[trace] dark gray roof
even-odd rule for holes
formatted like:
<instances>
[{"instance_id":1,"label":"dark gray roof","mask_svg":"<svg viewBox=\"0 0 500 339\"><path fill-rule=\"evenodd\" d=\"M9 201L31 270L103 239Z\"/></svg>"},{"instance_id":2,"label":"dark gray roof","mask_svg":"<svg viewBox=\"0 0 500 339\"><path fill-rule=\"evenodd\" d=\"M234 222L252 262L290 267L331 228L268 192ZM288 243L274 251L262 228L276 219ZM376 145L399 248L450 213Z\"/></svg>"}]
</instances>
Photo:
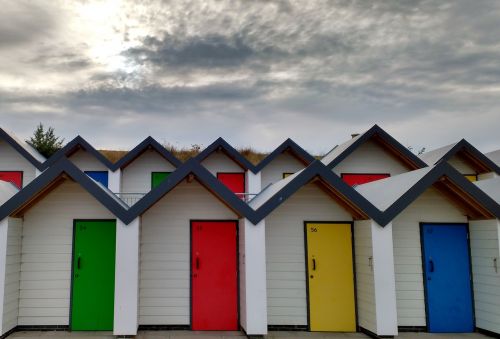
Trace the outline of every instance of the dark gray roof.
<instances>
[{"instance_id":1,"label":"dark gray roof","mask_svg":"<svg viewBox=\"0 0 500 339\"><path fill-rule=\"evenodd\" d=\"M40 171L45 168L43 164L46 160L39 152L26 142L19 139L14 135L1 128L0 129L0 138L6 142L18 152L22 156L27 160Z\"/></svg>"},{"instance_id":2,"label":"dark gray roof","mask_svg":"<svg viewBox=\"0 0 500 339\"><path fill-rule=\"evenodd\" d=\"M259 172L275 159L276 157L285 152L289 152L291 154L305 165L308 165L316 159L296 143L292 139L288 138L272 152L266 157L256 166L255 171Z\"/></svg>"}]
</instances>

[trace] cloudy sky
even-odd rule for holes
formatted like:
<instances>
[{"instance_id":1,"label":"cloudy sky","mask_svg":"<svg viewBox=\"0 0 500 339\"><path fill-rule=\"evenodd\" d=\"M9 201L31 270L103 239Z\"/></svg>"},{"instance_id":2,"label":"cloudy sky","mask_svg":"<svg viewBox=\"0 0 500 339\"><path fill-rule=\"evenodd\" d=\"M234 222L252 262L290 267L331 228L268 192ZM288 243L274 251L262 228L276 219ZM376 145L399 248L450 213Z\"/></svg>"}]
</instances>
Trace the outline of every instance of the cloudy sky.
<instances>
[{"instance_id":1,"label":"cloudy sky","mask_svg":"<svg viewBox=\"0 0 500 339\"><path fill-rule=\"evenodd\" d=\"M406 145L431 149L466 138L484 152L500 148L500 1L426 1L410 0L379 1L156 1L20 1L0 0L0 108L1 126L27 138L39 121L51 126L68 141L79 133L98 148L130 149L148 135L175 145L208 144L220 135L236 146L253 146L259 150L271 150L289 136L313 153L321 153L377 123Z\"/></svg>"}]
</instances>

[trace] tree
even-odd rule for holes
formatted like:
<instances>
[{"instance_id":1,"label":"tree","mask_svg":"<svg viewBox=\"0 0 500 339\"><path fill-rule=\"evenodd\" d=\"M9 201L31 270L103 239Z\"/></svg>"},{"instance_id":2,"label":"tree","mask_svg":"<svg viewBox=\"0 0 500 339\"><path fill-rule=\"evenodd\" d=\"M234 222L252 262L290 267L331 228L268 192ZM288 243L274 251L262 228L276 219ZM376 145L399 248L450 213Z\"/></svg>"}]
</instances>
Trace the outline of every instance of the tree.
<instances>
[{"instance_id":1,"label":"tree","mask_svg":"<svg viewBox=\"0 0 500 339\"><path fill-rule=\"evenodd\" d=\"M26 140L26 142L39 151L38 152L47 158L49 157L62 148L62 145L65 139L60 139L60 137L56 137L54 132L54 128L50 127L45 131L43 124L40 122L30 140Z\"/></svg>"}]
</instances>

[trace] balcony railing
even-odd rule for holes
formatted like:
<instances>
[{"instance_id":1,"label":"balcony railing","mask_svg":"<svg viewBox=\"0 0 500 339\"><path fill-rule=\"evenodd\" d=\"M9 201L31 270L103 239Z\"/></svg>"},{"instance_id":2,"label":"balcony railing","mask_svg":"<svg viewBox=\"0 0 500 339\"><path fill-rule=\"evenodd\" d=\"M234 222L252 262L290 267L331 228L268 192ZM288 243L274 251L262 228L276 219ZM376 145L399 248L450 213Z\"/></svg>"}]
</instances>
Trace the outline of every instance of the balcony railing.
<instances>
[{"instance_id":1,"label":"balcony railing","mask_svg":"<svg viewBox=\"0 0 500 339\"><path fill-rule=\"evenodd\" d=\"M143 197L148 193L115 193L116 196L126 204L129 206L132 206L136 203Z\"/></svg>"}]
</instances>

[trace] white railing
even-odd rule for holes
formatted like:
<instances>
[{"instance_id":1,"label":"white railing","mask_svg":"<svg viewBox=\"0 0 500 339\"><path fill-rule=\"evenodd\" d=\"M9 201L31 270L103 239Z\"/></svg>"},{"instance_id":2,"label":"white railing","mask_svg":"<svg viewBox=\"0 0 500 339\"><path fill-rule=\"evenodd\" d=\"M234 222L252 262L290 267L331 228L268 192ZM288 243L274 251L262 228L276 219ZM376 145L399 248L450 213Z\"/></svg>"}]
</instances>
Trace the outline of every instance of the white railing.
<instances>
[{"instance_id":1,"label":"white railing","mask_svg":"<svg viewBox=\"0 0 500 339\"><path fill-rule=\"evenodd\" d=\"M254 198L257 194L258 193L235 193L236 195L246 202L248 202Z\"/></svg>"},{"instance_id":2,"label":"white railing","mask_svg":"<svg viewBox=\"0 0 500 339\"><path fill-rule=\"evenodd\" d=\"M116 196L126 204L129 206L131 206L138 202L143 197L148 193L115 193Z\"/></svg>"}]
</instances>

